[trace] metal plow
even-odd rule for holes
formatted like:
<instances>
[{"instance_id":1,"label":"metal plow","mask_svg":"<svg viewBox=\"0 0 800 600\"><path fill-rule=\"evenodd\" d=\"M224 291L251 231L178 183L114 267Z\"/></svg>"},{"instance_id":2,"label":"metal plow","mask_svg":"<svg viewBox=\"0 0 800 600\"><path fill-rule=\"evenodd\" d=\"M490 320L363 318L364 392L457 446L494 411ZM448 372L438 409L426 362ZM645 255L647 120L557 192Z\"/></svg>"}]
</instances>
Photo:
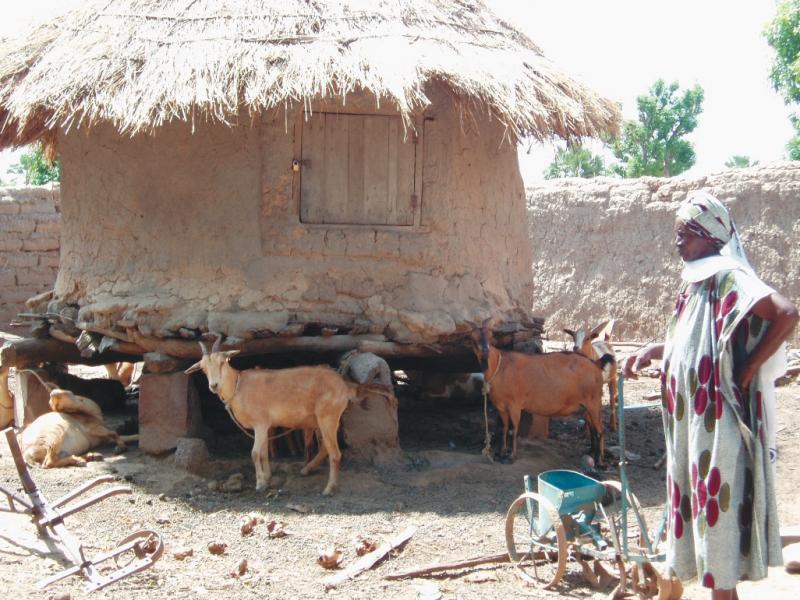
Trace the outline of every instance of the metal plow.
<instances>
[{"instance_id":1,"label":"metal plow","mask_svg":"<svg viewBox=\"0 0 800 600\"><path fill-rule=\"evenodd\" d=\"M67 517L112 496L131 493L130 488L122 486L108 488L80 501L76 501L80 496L100 485L113 482L113 476L98 477L76 488L54 502L50 503L35 483L24 460L13 429L3 429L28 500L0 486L0 491L6 498L9 508L0 508L2 512L29 514L37 528L40 536L54 543L73 565L37 583L40 589L74 574L81 574L87 581L87 591L94 591L105 587L123 578L151 567L162 555L164 550L163 541L157 532L149 530L139 530L121 540L113 550L91 558L87 558L82 544L67 528L64 521ZM112 560L117 569L102 574L97 565Z\"/></svg>"}]
</instances>

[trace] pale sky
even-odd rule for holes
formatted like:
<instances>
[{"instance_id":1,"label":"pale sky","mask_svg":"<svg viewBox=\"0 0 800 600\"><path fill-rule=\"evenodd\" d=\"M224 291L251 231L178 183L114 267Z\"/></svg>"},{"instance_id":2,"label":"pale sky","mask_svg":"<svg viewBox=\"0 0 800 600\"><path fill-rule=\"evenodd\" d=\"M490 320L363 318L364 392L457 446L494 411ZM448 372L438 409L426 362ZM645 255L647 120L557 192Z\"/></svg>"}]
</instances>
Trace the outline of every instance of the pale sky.
<instances>
[{"instance_id":1,"label":"pale sky","mask_svg":"<svg viewBox=\"0 0 800 600\"><path fill-rule=\"evenodd\" d=\"M625 119L636 118L635 96L645 94L656 78L679 82L682 89L699 83L705 90L704 112L699 116L699 126L689 138L694 144L698 162L686 175L692 177L724 170L724 162L734 154L746 155L764 164L784 158L786 142L793 136L788 109L767 81L771 51L762 35L764 24L774 16L776 0L519 0L485 0L503 18L527 34L559 66L605 96L622 103ZM78 0L38 0L34 3L11 1L3 5L0 35L11 35L42 15L52 16L72 5ZM520 164L525 181L538 180L554 154L553 146L536 143L520 151ZM18 160L16 155L0 151L0 178L8 181L7 166Z\"/></svg>"}]
</instances>

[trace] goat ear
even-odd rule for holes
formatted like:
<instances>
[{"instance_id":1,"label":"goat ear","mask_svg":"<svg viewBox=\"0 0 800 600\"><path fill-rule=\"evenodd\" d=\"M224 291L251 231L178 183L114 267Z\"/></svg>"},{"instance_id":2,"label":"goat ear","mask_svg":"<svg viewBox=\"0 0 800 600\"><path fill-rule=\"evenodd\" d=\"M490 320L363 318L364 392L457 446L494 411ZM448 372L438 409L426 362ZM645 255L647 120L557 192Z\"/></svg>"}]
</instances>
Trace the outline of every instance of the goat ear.
<instances>
[{"instance_id":1,"label":"goat ear","mask_svg":"<svg viewBox=\"0 0 800 600\"><path fill-rule=\"evenodd\" d=\"M229 360L240 353L242 351L238 350L229 350L231 351L226 351L223 353L227 360Z\"/></svg>"},{"instance_id":2,"label":"goat ear","mask_svg":"<svg viewBox=\"0 0 800 600\"><path fill-rule=\"evenodd\" d=\"M600 335L609 323L609 319L597 325L595 328L593 328L590 335L592 339ZM612 326L613 328L613 323Z\"/></svg>"},{"instance_id":3,"label":"goat ear","mask_svg":"<svg viewBox=\"0 0 800 600\"><path fill-rule=\"evenodd\" d=\"M201 370L201 363L202 362L198 361L183 372L186 374L190 374L198 371Z\"/></svg>"}]
</instances>

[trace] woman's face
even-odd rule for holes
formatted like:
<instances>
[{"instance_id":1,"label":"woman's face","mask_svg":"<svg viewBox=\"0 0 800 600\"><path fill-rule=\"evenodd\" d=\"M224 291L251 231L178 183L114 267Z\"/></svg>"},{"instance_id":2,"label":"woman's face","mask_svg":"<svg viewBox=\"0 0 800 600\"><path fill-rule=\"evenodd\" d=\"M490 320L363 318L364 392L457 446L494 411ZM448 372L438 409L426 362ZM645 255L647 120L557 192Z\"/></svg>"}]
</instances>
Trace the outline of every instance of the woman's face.
<instances>
[{"instance_id":1,"label":"woman's face","mask_svg":"<svg viewBox=\"0 0 800 600\"><path fill-rule=\"evenodd\" d=\"M716 247L708 241L692 232L684 223L677 222L675 226L675 244L678 253L684 262L688 262L720 253Z\"/></svg>"}]
</instances>

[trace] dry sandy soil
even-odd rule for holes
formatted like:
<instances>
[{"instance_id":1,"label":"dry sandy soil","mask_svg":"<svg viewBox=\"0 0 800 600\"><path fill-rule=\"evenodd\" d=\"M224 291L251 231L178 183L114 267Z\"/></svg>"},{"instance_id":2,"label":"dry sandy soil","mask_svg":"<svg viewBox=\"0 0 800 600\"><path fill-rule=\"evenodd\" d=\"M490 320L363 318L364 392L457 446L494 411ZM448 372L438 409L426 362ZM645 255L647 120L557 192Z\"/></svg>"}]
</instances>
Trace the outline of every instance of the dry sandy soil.
<instances>
[{"instance_id":1,"label":"dry sandy soil","mask_svg":"<svg viewBox=\"0 0 800 600\"><path fill-rule=\"evenodd\" d=\"M554 468L578 469L587 445L578 419L553 420L549 440L522 441L519 458L512 464L490 464L480 454L483 438L481 404L423 405L412 400L400 404L402 458L396 463L377 466L344 459L339 493L333 498L320 497L327 471L300 478L301 459L277 459L272 493L256 493L246 437L231 434L212 446L212 458L204 478L174 467L171 457L147 457L134 446L127 454L115 456L110 448L101 449L106 459L81 468L31 471L42 490L51 501L79 484L101 474L113 474L133 489L131 496L117 496L66 519L69 527L84 543L89 555L113 548L127 533L143 527L160 531L167 552L152 569L123 580L92 596L119 599L257 597L294 598L558 598L605 598L611 589L593 590L584 583L574 563L557 589L549 592L524 583L509 564L490 565L448 572L446 576L391 581L385 575L417 566L503 552L505 511L522 490L522 475ZM35 583L65 567L58 554L38 537L27 518L0 512L0 587L20 598L89 597L80 578L72 576L40 592ZM657 521L665 495L663 472L651 468L663 449L659 407L643 406L627 411L627 449L641 457L628 468L633 488L652 523ZM795 500L800 484L799 410L800 387L796 382L779 389L780 409L778 503L782 525L800 525L800 506ZM353 539L361 536L380 542L411 526L418 527L410 542L372 569L326 592L321 581L332 573L317 564L318 550L335 545L344 551L343 567L356 561ZM774 568L768 581L740 586L740 598L797 598L800 580ZM265 524L258 524L250 536L242 536L240 526L249 513L284 523L289 535L271 540ZM657 379L645 379L625 385L628 406L652 404L647 398L658 390ZM0 443L0 486L20 492L19 480L4 439ZM235 472L244 474L244 491L228 493L208 489L210 481L222 481ZM206 545L216 541L228 544L223 555L210 555ZM686 598L708 598L708 593L694 585L686 587ZM178 561L173 553L180 548L193 548L193 556ZM243 577L231 576L243 558L249 566ZM616 436L611 434L606 446L614 446ZM614 468L603 477L616 478Z\"/></svg>"}]
</instances>

